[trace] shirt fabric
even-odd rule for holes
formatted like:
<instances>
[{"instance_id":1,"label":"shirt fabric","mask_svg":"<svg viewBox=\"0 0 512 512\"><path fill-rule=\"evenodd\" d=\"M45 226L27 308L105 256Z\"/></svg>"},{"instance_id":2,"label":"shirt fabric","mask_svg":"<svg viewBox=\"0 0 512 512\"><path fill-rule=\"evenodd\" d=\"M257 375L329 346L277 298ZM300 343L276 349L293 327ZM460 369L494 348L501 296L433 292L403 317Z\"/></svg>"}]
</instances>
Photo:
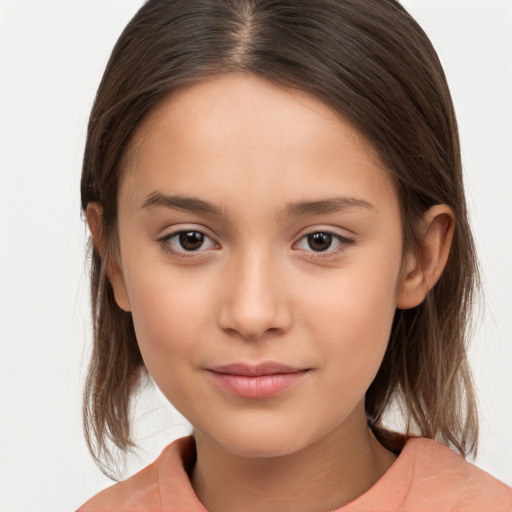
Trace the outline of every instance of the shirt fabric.
<instances>
[{"instance_id":1,"label":"shirt fabric","mask_svg":"<svg viewBox=\"0 0 512 512\"><path fill-rule=\"evenodd\" d=\"M466 461L447 447L433 440L422 438L409 438L396 461L377 483L357 499L333 512L512 512L512 490L504 484L487 473ZM135 475L102 491L81 507L77 512L207 512L193 491L188 475L195 461L195 444L192 435L177 440L166 448L157 460Z\"/></svg>"}]
</instances>

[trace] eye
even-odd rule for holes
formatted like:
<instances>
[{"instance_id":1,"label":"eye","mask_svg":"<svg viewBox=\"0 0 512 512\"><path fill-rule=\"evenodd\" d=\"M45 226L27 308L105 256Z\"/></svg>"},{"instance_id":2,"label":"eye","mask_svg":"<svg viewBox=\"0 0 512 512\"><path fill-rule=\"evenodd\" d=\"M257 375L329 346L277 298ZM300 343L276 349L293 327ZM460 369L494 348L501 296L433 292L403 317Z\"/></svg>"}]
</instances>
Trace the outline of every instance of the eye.
<instances>
[{"instance_id":1,"label":"eye","mask_svg":"<svg viewBox=\"0 0 512 512\"><path fill-rule=\"evenodd\" d=\"M216 244L211 238L201 231L195 230L182 230L170 234L160 239L160 241L164 249L174 254L184 256L188 253L195 252L202 252L203 250L215 248Z\"/></svg>"},{"instance_id":2,"label":"eye","mask_svg":"<svg viewBox=\"0 0 512 512\"><path fill-rule=\"evenodd\" d=\"M301 238L298 244L299 249L311 252L323 253L327 252L332 253L336 253L345 246L352 243L353 241L338 234L326 231L319 231L317 232L309 233Z\"/></svg>"}]
</instances>

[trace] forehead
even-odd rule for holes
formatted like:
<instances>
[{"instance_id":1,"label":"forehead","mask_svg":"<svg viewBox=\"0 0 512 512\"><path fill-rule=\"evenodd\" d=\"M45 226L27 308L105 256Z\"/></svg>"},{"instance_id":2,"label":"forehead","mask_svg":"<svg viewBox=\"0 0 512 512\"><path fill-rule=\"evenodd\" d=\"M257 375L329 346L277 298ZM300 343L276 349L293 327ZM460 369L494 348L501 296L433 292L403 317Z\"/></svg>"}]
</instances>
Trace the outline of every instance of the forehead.
<instances>
[{"instance_id":1,"label":"forehead","mask_svg":"<svg viewBox=\"0 0 512 512\"><path fill-rule=\"evenodd\" d=\"M356 129L318 99L304 92L281 87L249 75L227 75L184 88L168 96L150 113L137 129L123 160L120 194L129 194L135 201L156 191L190 194L190 188L212 202L257 206L300 199L306 194L314 199L335 193L361 196L378 203L396 201L393 183L373 148Z\"/></svg>"}]
</instances>

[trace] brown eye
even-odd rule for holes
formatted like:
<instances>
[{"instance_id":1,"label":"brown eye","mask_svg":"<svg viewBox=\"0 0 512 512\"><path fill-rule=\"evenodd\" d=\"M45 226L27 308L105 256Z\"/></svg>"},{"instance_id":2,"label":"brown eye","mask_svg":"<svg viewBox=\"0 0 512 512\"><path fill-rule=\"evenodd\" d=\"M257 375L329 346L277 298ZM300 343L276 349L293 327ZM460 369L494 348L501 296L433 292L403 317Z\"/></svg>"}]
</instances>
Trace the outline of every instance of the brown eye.
<instances>
[{"instance_id":1,"label":"brown eye","mask_svg":"<svg viewBox=\"0 0 512 512\"><path fill-rule=\"evenodd\" d=\"M204 242L205 236L204 234L197 231L187 231L179 233L179 242L182 248L188 251L193 251L198 249L202 246Z\"/></svg>"},{"instance_id":2,"label":"brown eye","mask_svg":"<svg viewBox=\"0 0 512 512\"><path fill-rule=\"evenodd\" d=\"M159 241L163 249L168 252L175 255L184 257L188 255L191 256L195 253L200 253L206 250L216 248L216 243L207 235L201 231L193 230L180 230L163 237Z\"/></svg>"},{"instance_id":3,"label":"brown eye","mask_svg":"<svg viewBox=\"0 0 512 512\"><path fill-rule=\"evenodd\" d=\"M333 240L333 235L330 233L318 232L307 235L307 241L309 246L312 250L316 252L320 252L325 251L330 248Z\"/></svg>"},{"instance_id":4,"label":"brown eye","mask_svg":"<svg viewBox=\"0 0 512 512\"><path fill-rule=\"evenodd\" d=\"M317 253L319 258L320 256L324 257L334 256L345 249L350 245L355 244L353 240L333 232L325 231L316 231L305 235L300 239L296 247L303 251L311 253Z\"/></svg>"}]
</instances>

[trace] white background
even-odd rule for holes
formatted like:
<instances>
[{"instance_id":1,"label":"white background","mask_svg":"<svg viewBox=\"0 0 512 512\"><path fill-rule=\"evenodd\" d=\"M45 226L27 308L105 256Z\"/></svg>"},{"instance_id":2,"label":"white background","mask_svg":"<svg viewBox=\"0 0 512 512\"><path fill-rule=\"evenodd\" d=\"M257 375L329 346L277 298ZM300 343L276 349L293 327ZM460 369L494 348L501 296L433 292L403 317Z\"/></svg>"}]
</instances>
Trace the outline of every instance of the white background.
<instances>
[{"instance_id":1,"label":"white background","mask_svg":"<svg viewBox=\"0 0 512 512\"><path fill-rule=\"evenodd\" d=\"M0 512L70 511L111 482L94 467L82 439L80 410L81 389L90 341L87 280L84 257L86 231L80 216L79 189L80 169L87 119L95 91L112 47L121 30L142 2L138 0L0 0L0 417ZM487 302L471 353L482 418L480 452L476 464L512 485L512 271L512 0L403 0L432 39L444 65L452 91L460 125L469 202L482 263ZM147 394L140 403L138 436L144 449L129 465L130 472L150 462L171 439L187 431L178 418L157 394Z\"/></svg>"}]
</instances>

